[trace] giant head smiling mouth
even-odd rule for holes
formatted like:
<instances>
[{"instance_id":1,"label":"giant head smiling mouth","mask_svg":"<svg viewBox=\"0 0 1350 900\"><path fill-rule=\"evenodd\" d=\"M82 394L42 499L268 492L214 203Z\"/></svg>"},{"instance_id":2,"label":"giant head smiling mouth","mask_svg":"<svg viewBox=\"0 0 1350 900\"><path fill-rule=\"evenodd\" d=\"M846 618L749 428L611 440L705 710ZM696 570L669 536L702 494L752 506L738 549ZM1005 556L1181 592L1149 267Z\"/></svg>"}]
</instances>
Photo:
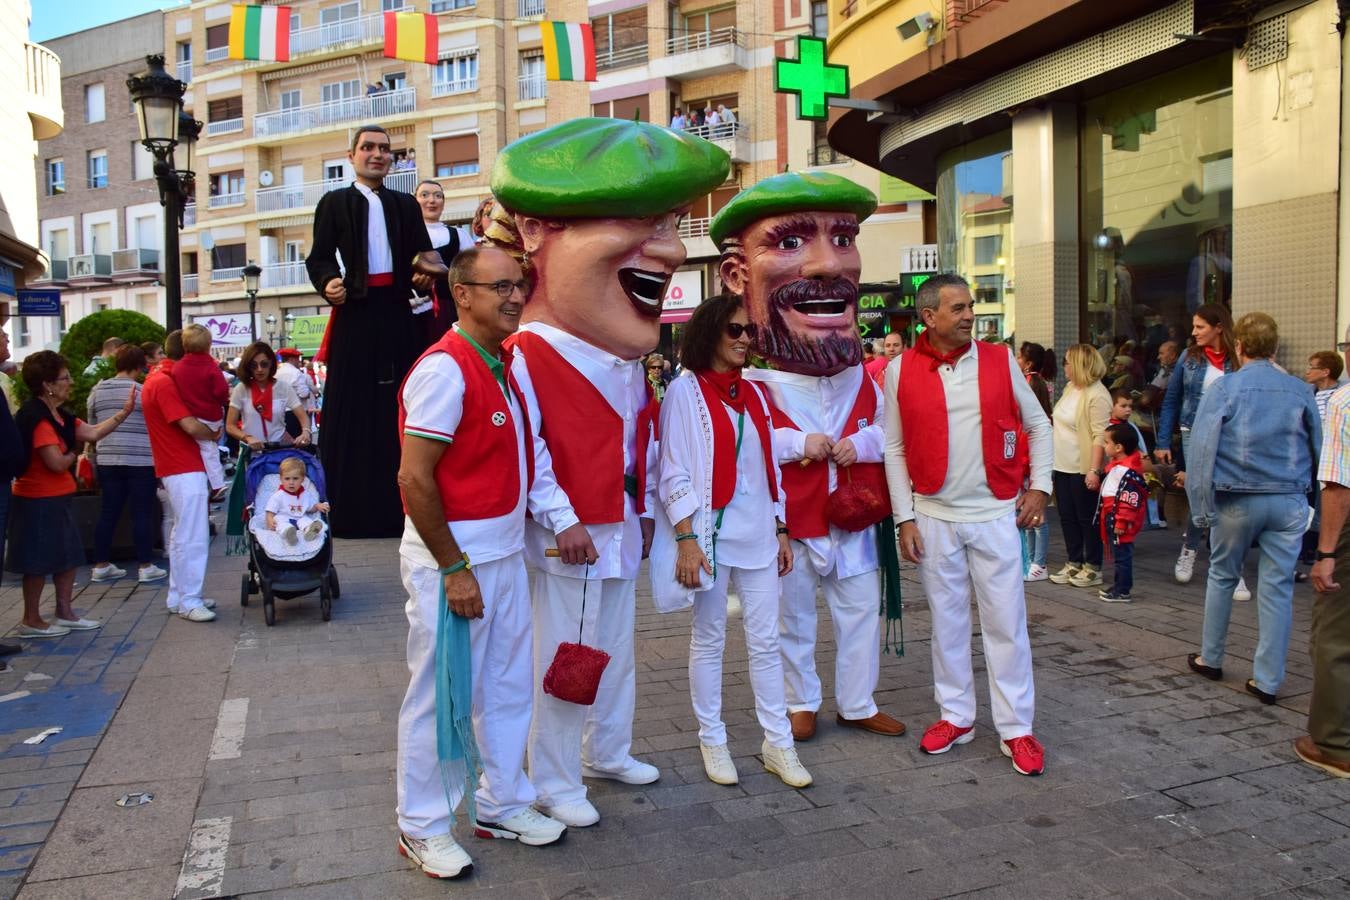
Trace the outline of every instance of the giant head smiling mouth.
<instances>
[{"instance_id":1,"label":"giant head smiling mouth","mask_svg":"<svg viewBox=\"0 0 1350 900\"><path fill-rule=\"evenodd\" d=\"M650 318L659 318L665 293L671 277L669 273L647 271L634 268L619 269L618 276L621 286L635 309L640 315Z\"/></svg>"}]
</instances>

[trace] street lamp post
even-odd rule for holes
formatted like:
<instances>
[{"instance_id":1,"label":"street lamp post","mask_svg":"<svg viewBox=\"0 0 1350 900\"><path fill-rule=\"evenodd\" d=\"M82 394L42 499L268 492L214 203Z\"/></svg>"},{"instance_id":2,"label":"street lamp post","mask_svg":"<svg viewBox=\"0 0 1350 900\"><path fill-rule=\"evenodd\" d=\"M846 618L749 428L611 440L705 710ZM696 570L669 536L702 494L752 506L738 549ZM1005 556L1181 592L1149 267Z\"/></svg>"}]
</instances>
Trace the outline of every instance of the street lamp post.
<instances>
[{"instance_id":1,"label":"street lamp post","mask_svg":"<svg viewBox=\"0 0 1350 900\"><path fill-rule=\"evenodd\" d=\"M259 287L259 278L262 271L251 259L242 271L242 277L248 297L248 309L252 343L258 340L256 317L256 297Z\"/></svg>"},{"instance_id":2,"label":"street lamp post","mask_svg":"<svg viewBox=\"0 0 1350 900\"><path fill-rule=\"evenodd\" d=\"M282 345L285 346L287 339L293 341L293 333L296 317L292 312L287 312L283 318L284 328L283 332Z\"/></svg>"},{"instance_id":3,"label":"street lamp post","mask_svg":"<svg viewBox=\"0 0 1350 900\"><path fill-rule=\"evenodd\" d=\"M274 344L276 331L277 318L273 314L268 314L265 319L265 323L267 327L269 342L268 340L269 345Z\"/></svg>"},{"instance_id":4,"label":"street lamp post","mask_svg":"<svg viewBox=\"0 0 1350 900\"><path fill-rule=\"evenodd\" d=\"M182 226L184 199L194 190L191 151L200 130L200 123L184 113L181 102L187 85L165 72L163 55L146 56L148 70L145 74L128 77L127 84L138 120L141 143L155 158L154 169L165 214L164 257L162 268L166 294L166 328L171 331L182 328L182 289L180 272L179 231Z\"/></svg>"}]
</instances>

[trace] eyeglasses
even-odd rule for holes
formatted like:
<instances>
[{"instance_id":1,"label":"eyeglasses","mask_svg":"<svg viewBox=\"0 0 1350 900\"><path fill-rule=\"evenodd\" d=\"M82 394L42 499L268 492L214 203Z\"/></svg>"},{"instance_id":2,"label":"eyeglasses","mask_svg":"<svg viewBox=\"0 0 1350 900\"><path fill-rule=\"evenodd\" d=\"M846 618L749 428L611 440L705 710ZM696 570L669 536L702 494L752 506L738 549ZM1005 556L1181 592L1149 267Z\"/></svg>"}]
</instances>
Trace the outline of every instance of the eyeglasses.
<instances>
[{"instance_id":1,"label":"eyeglasses","mask_svg":"<svg viewBox=\"0 0 1350 900\"><path fill-rule=\"evenodd\" d=\"M651 365L647 367L647 371L661 371L664 367L661 365Z\"/></svg>"},{"instance_id":2,"label":"eyeglasses","mask_svg":"<svg viewBox=\"0 0 1350 900\"><path fill-rule=\"evenodd\" d=\"M743 324L735 322L728 322L725 327L725 332L728 337L734 340L738 339L747 334L753 336L754 332L754 324Z\"/></svg>"},{"instance_id":3,"label":"eyeglasses","mask_svg":"<svg viewBox=\"0 0 1350 900\"><path fill-rule=\"evenodd\" d=\"M523 294L528 294L530 287L530 282L524 279L516 281L506 280L504 279L492 282L474 282L470 281L458 282L461 284L486 287L494 290L498 296L504 298L510 296L514 290L518 290Z\"/></svg>"},{"instance_id":4,"label":"eyeglasses","mask_svg":"<svg viewBox=\"0 0 1350 900\"><path fill-rule=\"evenodd\" d=\"M250 362L250 367L255 369L262 368L271 368L271 361L266 358L258 358Z\"/></svg>"}]
</instances>

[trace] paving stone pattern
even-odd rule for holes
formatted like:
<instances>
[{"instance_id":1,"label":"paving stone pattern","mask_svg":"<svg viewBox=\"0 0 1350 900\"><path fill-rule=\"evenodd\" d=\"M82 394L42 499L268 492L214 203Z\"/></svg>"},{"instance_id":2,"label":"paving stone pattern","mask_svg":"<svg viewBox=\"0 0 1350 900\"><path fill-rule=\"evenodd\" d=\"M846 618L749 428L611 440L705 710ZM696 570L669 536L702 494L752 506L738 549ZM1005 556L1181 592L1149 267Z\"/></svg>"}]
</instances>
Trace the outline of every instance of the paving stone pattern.
<instances>
[{"instance_id":1,"label":"paving stone pattern","mask_svg":"<svg viewBox=\"0 0 1350 900\"><path fill-rule=\"evenodd\" d=\"M476 862L470 876L447 884L428 879L395 853L394 784L397 710L406 681L403 602L395 541L337 543L343 593L327 625L319 620L317 596L280 603L276 628L265 627L259 607L238 608L239 559L213 558L209 580L223 615L207 627L167 619L155 592L111 587L87 611L111 624L93 637L67 638L16 659L16 674L0 675L0 693L29 689L35 697L0 705L0 896L33 897L277 896L282 897L611 897L953 896L1342 897L1350 895L1350 780L1336 780L1298 762L1289 747L1304 725L1309 685L1306 647L1311 590L1300 585L1288 677L1280 704L1267 708L1243 692L1256 635L1254 603L1236 604L1224 683L1205 682L1186 671L1185 654L1197 649L1204 581L1178 587L1171 578L1176 532L1153 532L1141 537L1134 604L1106 605L1091 591L1045 583L1029 586L1029 609L1038 688L1037 733L1047 747L1047 771L1040 779L1018 776L998 751L982 677L976 740L935 758L917 752L917 737L933 719L928 612L914 571L905 572L905 657L883 657L878 704L910 725L910 734L892 740L837 728L827 699L817 737L798 749L816 784L794 791L763 770L740 629L729 628L724 711L741 784L713 786L702 773L686 672L689 616L656 614L642 591L638 611L638 699L634 753L662 768L661 781L645 787L590 783L602 822L543 849L459 835ZM29 733L65 720L82 724L36 749L17 742ZM824 612L819 655L828 699L835 651ZM127 790L155 790L154 803L126 811L111 802ZM244 720L243 740L232 741L216 718L224 703ZM0 627L17 621L13 587L0 594ZM115 720L88 711L94 695L114 698ZM28 671L49 672L53 681L21 682Z\"/></svg>"}]
</instances>

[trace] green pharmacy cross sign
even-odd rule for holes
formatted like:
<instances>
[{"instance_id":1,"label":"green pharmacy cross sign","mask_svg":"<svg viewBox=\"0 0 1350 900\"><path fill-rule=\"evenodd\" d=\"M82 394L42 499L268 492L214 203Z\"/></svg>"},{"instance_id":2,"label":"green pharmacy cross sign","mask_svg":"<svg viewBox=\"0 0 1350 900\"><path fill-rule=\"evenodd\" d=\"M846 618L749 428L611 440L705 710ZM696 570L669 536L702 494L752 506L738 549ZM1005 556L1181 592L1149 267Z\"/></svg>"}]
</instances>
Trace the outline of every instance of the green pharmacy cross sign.
<instances>
[{"instance_id":1,"label":"green pharmacy cross sign","mask_svg":"<svg viewBox=\"0 0 1350 900\"><path fill-rule=\"evenodd\" d=\"M847 66L828 64L826 60L826 40L819 38L798 35L797 40L797 59L775 58L775 91L782 93L792 92L798 95L798 119L822 121L828 117L829 97L847 98L849 93L849 76Z\"/></svg>"}]
</instances>

